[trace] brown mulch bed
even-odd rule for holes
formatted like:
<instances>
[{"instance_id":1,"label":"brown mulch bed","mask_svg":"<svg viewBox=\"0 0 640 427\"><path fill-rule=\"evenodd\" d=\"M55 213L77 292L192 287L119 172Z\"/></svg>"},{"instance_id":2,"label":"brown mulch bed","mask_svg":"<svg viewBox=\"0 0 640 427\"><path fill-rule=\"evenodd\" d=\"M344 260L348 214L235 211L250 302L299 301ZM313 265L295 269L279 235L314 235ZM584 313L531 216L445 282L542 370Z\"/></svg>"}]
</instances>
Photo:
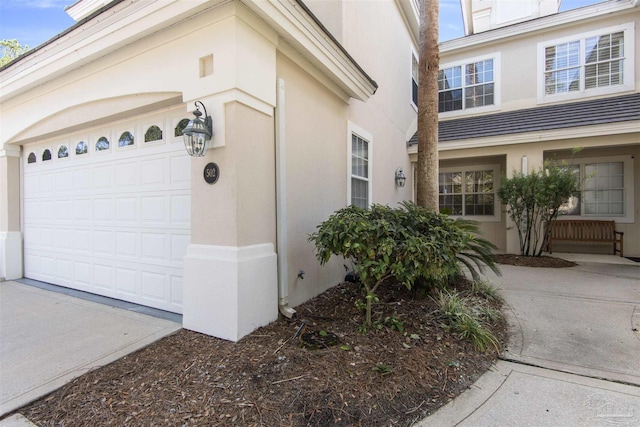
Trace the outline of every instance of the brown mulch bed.
<instances>
[{"instance_id":1,"label":"brown mulch bed","mask_svg":"<svg viewBox=\"0 0 640 427\"><path fill-rule=\"evenodd\" d=\"M503 254L499 255L496 255L496 259L499 264L530 267L555 268L563 268L576 266L576 263L559 258L548 256L541 256L537 257L508 254Z\"/></svg>"},{"instance_id":2,"label":"brown mulch bed","mask_svg":"<svg viewBox=\"0 0 640 427\"><path fill-rule=\"evenodd\" d=\"M109 365L87 373L42 399L22 408L19 412L41 426L79 426L83 425L116 426L236 426L408 426L431 413L467 389L497 359L496 349L486 352L476 352L470 342L461 340L442 326L435 312L435 304L430 298L414 299L409 291L379 292L380 302L374 306L374 317L379 323L366 333L362 333L363 313L356 308L355 301L363 297L358 285L344 282L297 308L296 320L280 319L234 343L183 330ZM505 339L505 322L490 326L502 346ZM319 349L302 348L301 336L308 342L320 341ZM337 338L337 344L324 349L323 338ZM299 335L294 338L304 321L305 326Z\"/></svg>"}]
</instances>

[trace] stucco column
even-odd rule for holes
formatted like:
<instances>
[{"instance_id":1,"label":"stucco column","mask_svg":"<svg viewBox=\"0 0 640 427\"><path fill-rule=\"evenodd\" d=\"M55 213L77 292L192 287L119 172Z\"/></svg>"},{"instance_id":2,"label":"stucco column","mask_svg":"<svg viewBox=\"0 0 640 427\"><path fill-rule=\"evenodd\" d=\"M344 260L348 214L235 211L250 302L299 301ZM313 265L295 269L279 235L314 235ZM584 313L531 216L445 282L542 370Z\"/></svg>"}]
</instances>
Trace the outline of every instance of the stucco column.
<instances>
[{"instance_id":1,"label":"stucco column","mask_svg":"<svg viewBox=\"0 0 640 427\"><path fill-rule=\"evenodd\" d=\"M506 159L506 174L508 178L512 178L515 172L529 173L539 168L543 163L543 152L539 150L527 149L526 145L508 153ZM507 253L520 254L520 248L518 231L513 221L507 215L506 222L507 229L506 244L506 249Z\"/></svg>"},{"instance_id":2,"label":"stucco column","mask_svg":"<svg viewBox=\"0 0 640 427\"><path fill-rule=\"evenodd\" d=\"M213 52L216 62L211 75L191 82L192 87L185 91L185 100L191 110L196 101L201 101L213 117L213 144L204 158L191 158L191 242L184 260L183 307L183 326L188 329L230 340L236 341L257 328L277 319L278 313L275 174L275 130L274 115L276 84L275 80L277 36L258 32L261 27L258 22L249 25L245 20L254 20L253 15L243 16L243 9L238 9L239 17L226 21L229 44ZM218 181L212 184L205 182L204 170L208 163L216 163L219 169Z\"/></svg>"},{"instance_id":3,"label":"stucco column","mask_svg":"<svg viewBox=\"0 0 640 427\"><path fill-rule=\"evenodd\" d=\"M5 145L0 151L0 277L8 280L21 278L23 274L22 239L20 228L20 147Z\"/></svg>"}]
</instances>

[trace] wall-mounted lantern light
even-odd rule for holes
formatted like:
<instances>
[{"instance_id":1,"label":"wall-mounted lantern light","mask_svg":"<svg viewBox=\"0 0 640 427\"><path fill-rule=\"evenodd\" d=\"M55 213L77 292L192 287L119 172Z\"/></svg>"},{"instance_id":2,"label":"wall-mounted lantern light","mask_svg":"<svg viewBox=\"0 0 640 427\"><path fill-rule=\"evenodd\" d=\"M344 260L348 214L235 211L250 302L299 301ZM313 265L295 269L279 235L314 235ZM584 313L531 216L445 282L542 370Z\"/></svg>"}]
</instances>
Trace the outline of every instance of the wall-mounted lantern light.
<instances>
[{"instance_id":1,"label":"wall-mounted lantern light","mask_svg":"<svg viewBox=\"0 0 640 427\"><path fill-rule=\"evenodd\" d=\"M395 183L397 188L400 188L405 186L406 181L406 177L404 173L403 168L400 167L396 169L395 176Z\"/></svg>"},{"instance_id":2,"label":"wall-mounted lantern light","mask_svg":"<svg viewBox=\"0 0 640 427\"><path fill-rule=\"evenodd\" d=\"M183 137L186 150L190 156L200 157L205 155L208 149L209 143L213 134L212 129L212 120L211 116L208 116L205 106L199 101L195 102L196 109L193 113L195 118L191 120L183 130ZM202 113L199 108L198 103L204 110L205 118L203 121L201 118Z\"/></svg>"}]
</instances>

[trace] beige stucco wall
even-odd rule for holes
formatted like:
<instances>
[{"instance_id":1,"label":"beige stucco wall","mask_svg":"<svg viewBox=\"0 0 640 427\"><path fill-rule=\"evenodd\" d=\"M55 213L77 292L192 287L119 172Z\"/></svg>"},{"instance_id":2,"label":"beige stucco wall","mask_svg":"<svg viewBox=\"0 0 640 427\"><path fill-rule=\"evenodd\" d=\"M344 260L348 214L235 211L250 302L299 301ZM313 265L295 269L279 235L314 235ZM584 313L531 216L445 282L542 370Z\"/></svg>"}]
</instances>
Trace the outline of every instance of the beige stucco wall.
<instances>
[{"instance_id":1,"label":"beige stucco wall","mask_svg":"<svg viewBox=\"0 0 640 427\"><path fill-rule=\"evenodd\" d=\"M20 231L20 183L18 178L20 169L20 157L11 155L0 156L0 177L11 177L11 179L0 179L0 204L7 207L0 209L0 232L15 231Z\"/></svg>"},{"instance_id":2,"label":"beige stucco wall","mask_svg":"<svg viewBox=\"0 0 640 427\"><path fill-rule=\"evenodd\" d=\"M279 54L277 58L277 75L285 81L286 117L285 131L286 137L287 206L288 258L288 280L290 305L296 306L342 280L345 274L340 261L336 259L322 269L316 258L313 245L307 241L308 235L315 231L316 226L326 219L336 210L346 206L347 176L347 127L348 105L325 87L310 77L305 71L284 55ZM304 279L298 278L298 271L305 271Z\"/></svg>"},{"instance_id":3,"label":"beige stucco wall","mask_svg":"<svg viewBox=\"0 0 640 427\"><path fill-rule=\"evenodd\" d=\"M258 243L271 243L275 245L275 209L274 126L273 117L236 102L225 104L226 146L212 149L203 158L192 158L191 241L195 244L214 244L223 246L240 247ZM208 162L215 162L220 168L219 181L211 186L203 180L203 169Z\"/></svg>"},{"instance_id":4,"label":"beige stucco wall","mask_svg":"<svg viewBox=\"0 0 640 427\"><path fill-rule=\"evenodd\" d=\"M583 33L607 28L631 22L636 26L634 53L636 91L640 84L640 43L637 42L640 29L640 15L637 8L621 16L618 14L608 15L579 23L569 23L549 29L524 34L520 37L513 37L508 40L500 40L471 45L467 48L456 49L452 51L445 48L441 52L441 65L499 53L501 58L500 79L501 101L500 111L505 111L524 108L531 108L538 105L537 100L538 72L540 66L537 61L538 52L537 47L538 43L579 35ZM468 115L476 114L473 110L469 110ZM466 114L457 114L458 117Z\"/></svg>"},{"instance_id":5,"label":"beige stucco wall","mask_svg":"<svg viewBox=\"0 0 640 427\"><path fill-rule=\"evenodd\" d=\"M395 0L373 2L351 1L344 2L345 22L350 23L344 29L345 36L344 45L365 70L372 70L372 78L377 81L379 87L375 95L365 103L355 101L351 102L349 113L349 121L373 135L373 202L394 205L399 202L412 199L412 177L409 158L406 152L406 142L416 129L417 110L412 105L411 71L413 42ZM394 178L397 167L402 167L408 179L405 188L396 188Z\"/></svg>"},{"instance_id":6,"label":"beige stucco wall","mask_svg":"<svg viewBox=\"0 0 640 427\"><path fill-rule=\"evenodd\" d=\"M521 172L522 158L526 156L529 171L538 168L545 158L572 159L571 150L575 147L583 148L581 152L575 155L575 158L600 158L608 156L633 156L634 172L634 222L618 222L617 229L625 233L625 256L640 256L640 240L634 237L640 235L640 185L638 185L640 175L640 133L630 134L583 138L572 138L545 141L543 136L540 142L453 150L448 150L445 142L441 146L440 158L442 167L470 164L485 164L496 159L501 159L501 173L507 176L512 176L514 171ZM518 253L518 237L505 213L503 205L503 216L500 223L482 222L481 226L484 236L497 245L500 251ZM571 248L578 250L589 249L583 245Z\"/></svg>"}]
</instances>

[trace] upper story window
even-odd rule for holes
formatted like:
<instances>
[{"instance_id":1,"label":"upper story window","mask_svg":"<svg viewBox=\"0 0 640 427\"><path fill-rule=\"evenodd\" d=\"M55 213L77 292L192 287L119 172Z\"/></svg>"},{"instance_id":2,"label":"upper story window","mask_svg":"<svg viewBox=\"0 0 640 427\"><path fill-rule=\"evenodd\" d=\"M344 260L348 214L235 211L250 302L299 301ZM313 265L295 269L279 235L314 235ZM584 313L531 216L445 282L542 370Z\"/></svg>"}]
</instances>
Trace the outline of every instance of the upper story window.
<instances>
[{"instance_id":1,"label":"upper story window","mask_svg":"<svg viewBox=\"0 0 640 427\"><path fill-rule=\"evenodd\" d=\"M497 83L498 57L473 59L449 66L445 66L439 70L438 79L439 113L476 109L480 107L494 107L498 105Z\"/></svg>"},{"instance_id":2,"label":"upper story window","mask_svg":"<svg viewBox=\"0 0 640 427\"><path fill-rule=\"evenodd\" d=\"M606 94L633 89L633 60L632 56L633 48L633 25L627 25L597 31L538 45L539 49L539 62L541 69L538 93L539 102L553 101L566 98L571 99L579 97Z\"/></svg>"},{"instance_id":3,"label":"upper story window","mask_svg":"<svg viewBox=\"0 0 640 427\"><path fill-rule=\"evenodd\" d=\"M372 137L363 130L358 128L349 122L348 168L349 166L348 197L348 204L367 209L372 202L371 197L372 193L371 178L372 173L371 150L371 145Z\"/></svg>"},{"instance_id":4,"label":"upper story window","mask_svg":"<svg viewBox=\"0 0 640 427\"><path fill-rule=\"evenodd\" d=\"M418 61L415 54L412 52L412 69L411 67L412 73L411 79L412 95L412 102L414 106L418 107L418 92L419 70L419 66Z\"/></svg>"}]
</instances>

